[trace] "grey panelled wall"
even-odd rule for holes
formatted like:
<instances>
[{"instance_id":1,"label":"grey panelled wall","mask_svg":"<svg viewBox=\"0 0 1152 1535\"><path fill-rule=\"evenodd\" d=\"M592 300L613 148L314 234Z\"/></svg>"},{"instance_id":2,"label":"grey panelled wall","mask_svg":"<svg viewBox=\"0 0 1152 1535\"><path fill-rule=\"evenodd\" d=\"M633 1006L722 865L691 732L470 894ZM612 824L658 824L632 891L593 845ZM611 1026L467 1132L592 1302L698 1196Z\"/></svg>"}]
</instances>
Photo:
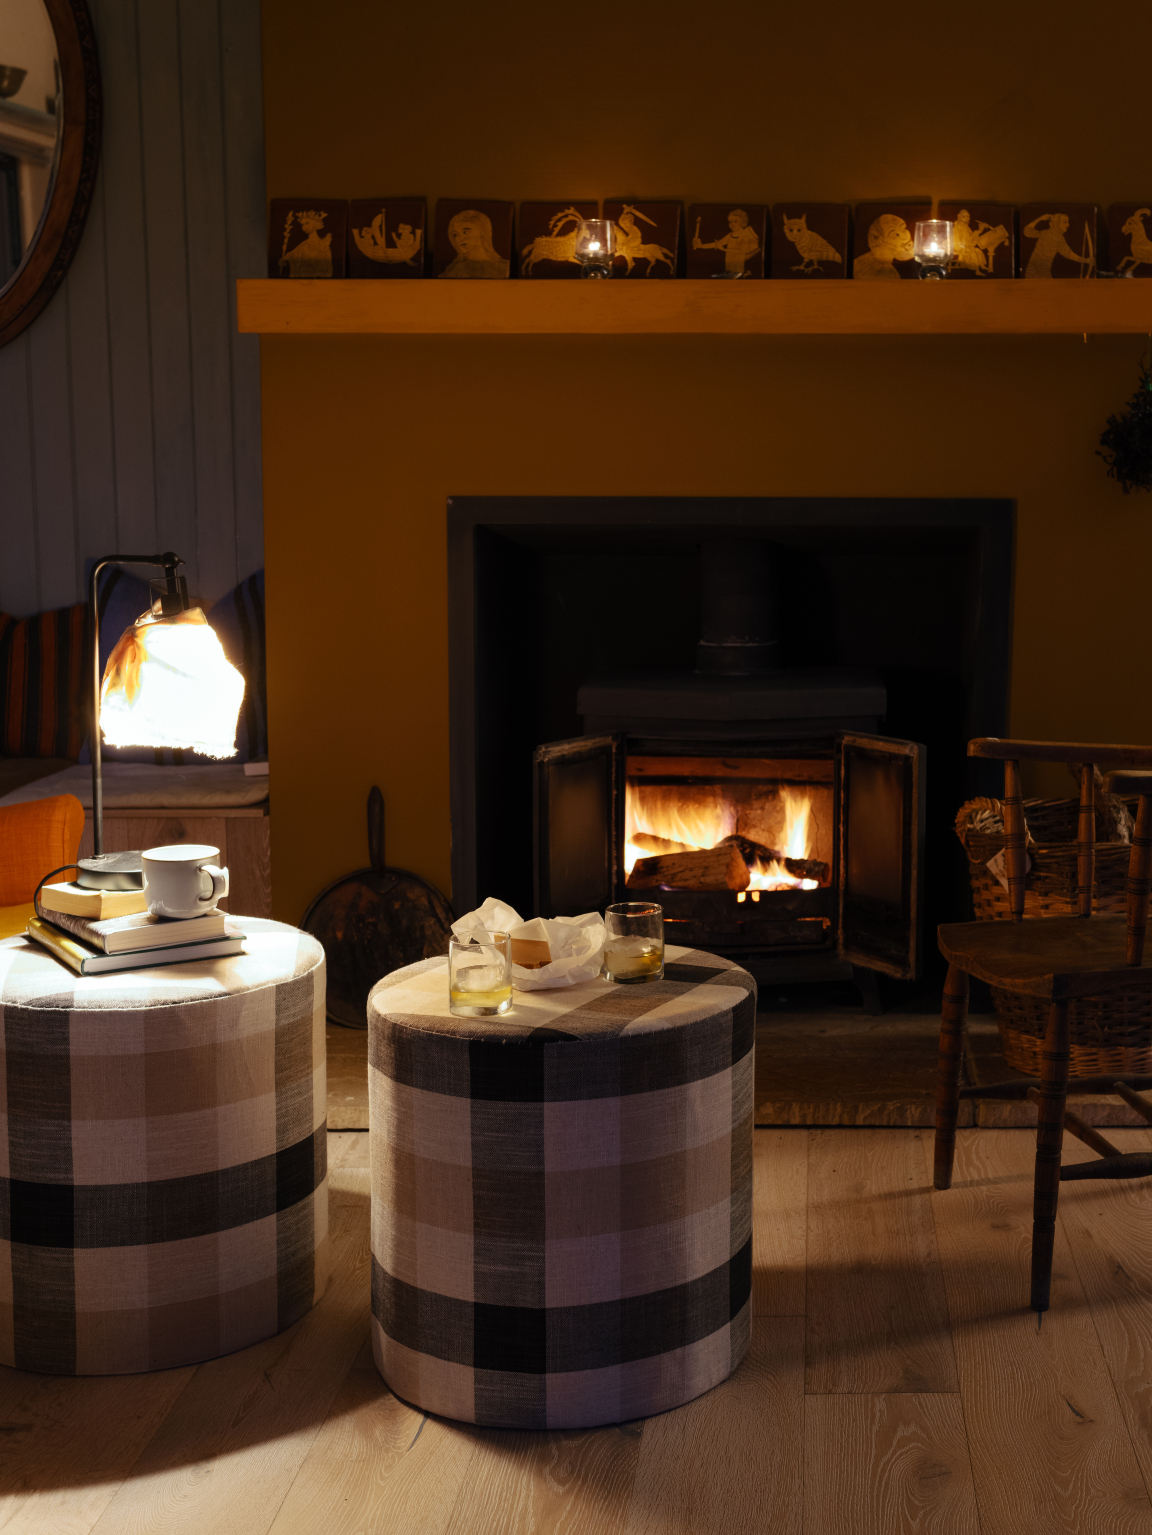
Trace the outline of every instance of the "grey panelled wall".
<instances>
[{"instance_id":1,"label":"grey panelled wall","mask_svg":"<svg viewBox=\"0 0 1152 1535\"><path fill-rule=\"evenodd\" d=\"M211 601L263 564L258 339L236 334L234 278L265 271L265 219L260 0L88 0L98 36L104 97L103 155L93 207L75 260L59 293L29 329L0 352L0 609L16 616L69 604L82 596L84 558L117 550L143 552L172 547L186 559L190 589Z\"/></svg>"}]
</instances>

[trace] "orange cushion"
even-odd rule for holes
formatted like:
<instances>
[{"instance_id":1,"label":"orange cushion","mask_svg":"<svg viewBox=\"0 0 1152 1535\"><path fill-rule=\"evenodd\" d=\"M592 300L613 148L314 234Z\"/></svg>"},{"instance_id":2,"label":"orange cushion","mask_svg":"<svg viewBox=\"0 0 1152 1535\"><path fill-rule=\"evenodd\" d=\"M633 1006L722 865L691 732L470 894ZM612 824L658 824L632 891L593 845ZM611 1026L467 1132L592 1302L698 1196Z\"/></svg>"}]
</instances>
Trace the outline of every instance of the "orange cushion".
<instances>
[{"instance_id":1,"label":"orange cushion","mask_svg":"<svg viewBox=\"0 0 1152 1535\"><path fill-rule=\"evenodd\" d=\"M61 795L0 807L0 907L30 902L40 880L51 871L76 860L85 818L84 808L74 795Z\"/></svg>"},{"instance_id":2,"label":"orange cushion","mask_svg":"<svg viewBox=\"0 0 1152 1535\"><path fill-rule=\"evenodd\" d=\"M18 905L0 907L0 939L21 935L25 933L28 921L35 915L35 908L31 902Z\"/></svg>"}]
</instances>

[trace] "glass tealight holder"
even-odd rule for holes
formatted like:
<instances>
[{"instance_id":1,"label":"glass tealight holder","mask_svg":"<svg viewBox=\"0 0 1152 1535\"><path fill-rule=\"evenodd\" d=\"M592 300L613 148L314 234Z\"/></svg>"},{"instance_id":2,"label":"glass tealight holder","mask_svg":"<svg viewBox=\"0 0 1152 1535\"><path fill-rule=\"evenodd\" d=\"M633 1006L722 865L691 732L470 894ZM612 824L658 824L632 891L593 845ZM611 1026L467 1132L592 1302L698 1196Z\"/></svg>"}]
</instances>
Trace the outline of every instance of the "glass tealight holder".
<instances>
[{"instance_id":1,"label":"glass tealight holder","mask_svg":"<svg viewBox=\"0 0 1152 1535\"><path fill-rule=\"evenodd\" d=\"M510 936L504 932L488 932L464 942L452 937L449 944L449 996L451 1013L460 1016L480 1017L502 1015L510 1009L512 1001L512 986Z\"/></svg>"},{"instance_id":2,"label":"glass tealight holder","mask_svg":"<svg viewBox=\"0 0 1152 1535\"><path fill-rule=\"evenodd\" d=\"M660 905L650 902L626 902L607 906L605 914L606 935L604 948L603 973L608 980L624 984L636 984L657 981L664 977L663 909Z\"/></svg>"},{"instance_id":3,"label":"glass tealight holder","mask_svg":"<svg viewBox=\"0 0 1152 1535\"><path fill-rule=\"evenodd\" d=\"M945 220L934 219L916 222L914 241L914 258L920 266L920 279L938 280L946 277L951 263L952 253L952 224Z\"/></svg>"},{"instance_id":4,"label":"glass tealight holder","mask_svg":"<svg viewBox=\"0 0 1152 1535\"><path fill-rule=\"evenodd\" d=\"M606 278L610 277L615 245L615 231L611 220L584 220L577 236L575 256L582 266L582 276L586 278Z\"/></svg>"}]
</instances>

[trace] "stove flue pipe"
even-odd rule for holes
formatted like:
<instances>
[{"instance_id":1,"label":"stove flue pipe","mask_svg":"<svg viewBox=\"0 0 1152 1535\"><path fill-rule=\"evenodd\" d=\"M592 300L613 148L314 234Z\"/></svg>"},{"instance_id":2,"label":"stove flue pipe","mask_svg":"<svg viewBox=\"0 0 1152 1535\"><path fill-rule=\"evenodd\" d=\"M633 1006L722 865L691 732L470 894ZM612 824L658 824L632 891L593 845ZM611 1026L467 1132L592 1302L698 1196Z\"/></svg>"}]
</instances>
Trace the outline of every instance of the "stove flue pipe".
<instances>
[{"instance_id":1,"label":"stove flue pipe","mask_svg":"<svg viewBox=\"0 0 1152 1535\"><path fill-rule=\"evenodd\" d=\"M697 673L709 675L747 675L770 671L779 665L777 614L769 544L751 537L705 540L701 546L701 637L697 649Z\"/></svg>"}]
</instances>

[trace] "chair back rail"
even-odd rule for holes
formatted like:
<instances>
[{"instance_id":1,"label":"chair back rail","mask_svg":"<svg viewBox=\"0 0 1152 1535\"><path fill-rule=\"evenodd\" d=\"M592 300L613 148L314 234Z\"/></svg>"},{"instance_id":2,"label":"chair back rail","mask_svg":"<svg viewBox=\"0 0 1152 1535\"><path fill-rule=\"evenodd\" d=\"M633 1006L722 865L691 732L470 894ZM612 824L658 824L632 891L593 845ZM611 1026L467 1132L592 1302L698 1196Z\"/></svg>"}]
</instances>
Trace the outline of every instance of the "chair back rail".
<instances>
[{"instance_id":1,"label":"chair back rail","mask_svg":"<svg viewBox=\"0 0 1152 1535\"><path fill-rule=\"evenodd\" d=\"M1127 964L1136 967L1142 963L1147 927L1150 890L1152 886L1152 794L1141 794L1132 842L1127 891Z\"/></svg>"},{"instance_id":2,"label":"chair back rail","mask_svg":"<svg viewBox=\"0 0 1152 1535\"><path fill-rule=\"evenodd\" d=\"M1077 882L1078 914L1083 917L1090 917L1092 913L1093 893L1095 878L1095 854L1096 832L1095 801L1095 764L1086 761L1081 767L1081 789L1078 830Z\"/></svg>"},{"instance_id":3,"label":"chair back rail","mask_svg":"<svg viewBox=\"0 0 1152 1535\"><path fill-rule=\"evenodd\" d=\"M1026 843L1026 825L1023 807L1018 762L1011 757L1004 760L1004 786L1003 813L1005 840L1005 863L1008 882L1011 919L1014 923L1022 921L1024 914L1027 864Z\"/></svg>"},{"instance_id":4,"label":"chair back rail","mask_svg":"<svg viewBox=\"0 0 1152 1535\"><path fill-rule=\"evenodd\" d=\"M1107 792L1116 795L1139 795L1135 828L1132 833L1127 885L1127 926L1126 959L1129 966L1142 965L1148 923L1149 897L1152 890L1152 772L1131 768L1110 772L1105 780Z\"/></svg>"},{"instance_id":5,"label":"chair back rail","mask_svg":"<svg viewBox=\"0 0 1152 1535\"><path fill-rule=\"evenodd\" d=\"M1090 743L1044 742L1017 739L975 738L968 743L968 756L998 760L1008 759L1046 761L1060 763L1082 764L1089 761L1106 763L1120 768L1139 769L1152 769L1152 746Z\"/></svg>"}]
</instances>

